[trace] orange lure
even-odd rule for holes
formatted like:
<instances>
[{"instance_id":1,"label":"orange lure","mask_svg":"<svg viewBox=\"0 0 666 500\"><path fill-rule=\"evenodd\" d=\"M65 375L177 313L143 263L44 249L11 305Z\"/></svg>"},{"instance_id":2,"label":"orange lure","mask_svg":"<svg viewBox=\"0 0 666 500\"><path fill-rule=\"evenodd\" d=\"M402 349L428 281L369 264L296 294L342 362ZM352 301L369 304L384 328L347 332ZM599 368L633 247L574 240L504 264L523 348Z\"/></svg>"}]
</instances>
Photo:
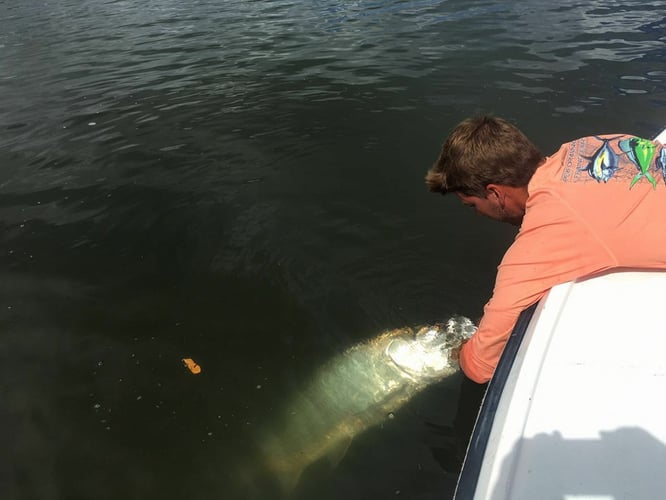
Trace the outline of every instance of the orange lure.
<instances>
[{"instance_id":1,"label":"orange lure","mask_svg":"<svg viewBox=\"0 0 666 500\"><path fill-rule=\"evenodd\" d=\"M201 368L193 359L189 358L183 358L182 360L185 365L190 371L190 372L194 374L198 374L201 373L202 369Z\"/></svg>"}]
</instances>

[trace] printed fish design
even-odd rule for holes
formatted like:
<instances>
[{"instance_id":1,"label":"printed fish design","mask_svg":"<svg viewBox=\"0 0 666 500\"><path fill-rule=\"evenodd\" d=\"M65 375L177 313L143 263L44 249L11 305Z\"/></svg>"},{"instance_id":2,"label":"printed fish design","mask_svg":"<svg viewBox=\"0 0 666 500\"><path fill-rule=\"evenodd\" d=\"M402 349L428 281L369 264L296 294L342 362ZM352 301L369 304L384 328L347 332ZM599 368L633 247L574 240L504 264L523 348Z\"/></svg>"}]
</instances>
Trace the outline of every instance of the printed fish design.
<instances>
[{"instance_id":1,"label":"printed fish design","mask_svg":"<svg viewBox=\"0 0 666 500\"><path fill-rule=\"evenodd\" d=\"M656 166L659 170L661 170L665 183L666 183L666 147L665 147L661 149L660 153L655 162Z\"/></svg>"},{"instance_id":2,"label":"printed fish design","mask_svg":"<svg viewBox=\"0 0 666 500\"><path fill-rule=\"evenodd\" d=\"M601 146L592 157L587 157L590 161L586 167L580 170L586 170L592 178L599 182L608 182L618 168L618 156L609 145L610 141L618 138L619 137L614 137L606 139L596 136L597 139L603 142Z\"/></svg>"},{"instance_id":3,"label":"printed fish design","mask_svg":"<svg viewBox=\"0 0 666 500\"><path fill-rule=\"evenodd\" d=\"M630 185L630 189L643 177L647 178L656 190L656 181L649 171L648 171L655 152L655 145L650 140L633 137L634 138L617 141L621 150L626 153L629 158L637 167L639 171L637 175L633 178Z\"/></svg>"}]
</instances>

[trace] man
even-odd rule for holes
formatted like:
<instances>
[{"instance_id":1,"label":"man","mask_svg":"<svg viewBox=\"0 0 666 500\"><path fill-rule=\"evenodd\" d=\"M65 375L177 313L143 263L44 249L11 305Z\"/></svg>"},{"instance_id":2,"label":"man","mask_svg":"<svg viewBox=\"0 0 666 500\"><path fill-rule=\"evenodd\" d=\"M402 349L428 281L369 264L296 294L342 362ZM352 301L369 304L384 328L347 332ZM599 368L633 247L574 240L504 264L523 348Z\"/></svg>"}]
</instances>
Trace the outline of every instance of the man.
<instances>
[{"instance_id":1,"label":"man","mask_svg":"<svg viewBox=\"0 0 666 500\"><path fill-rule=\"evenodd\" d=\"M492 376L506 342L521 311L538 301L555 285L620 267L666 270L666 149L659 143L623 134L585 137L563 145L551 157L544 157L530 140L517 128L499 117L483 116L463 121L455 128L444 144L438 160L428 172L426 182L431 191L443 194L454 192L464 205L474 208L478 214L519 226L519 233L500 264L492 297L486 305L477 332L462 348L459 354L460 364L465 374L477 383L486 383ZM604 306L591 303L591 308Z\"/></svg>"}]
</instances>

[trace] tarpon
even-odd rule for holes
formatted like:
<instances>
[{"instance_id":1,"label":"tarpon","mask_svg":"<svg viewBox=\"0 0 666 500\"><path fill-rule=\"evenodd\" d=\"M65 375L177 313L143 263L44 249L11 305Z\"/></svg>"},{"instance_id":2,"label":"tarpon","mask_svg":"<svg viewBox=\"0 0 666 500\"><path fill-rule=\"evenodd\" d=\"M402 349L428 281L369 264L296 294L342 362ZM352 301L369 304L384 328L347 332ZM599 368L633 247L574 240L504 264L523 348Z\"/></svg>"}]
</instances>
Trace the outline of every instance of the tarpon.
<instances>
[{"instance_id":1,"label":"tarpon","mask_svg":"<svg viewBox=\"0 0 666 500\"><path fill-rule=\"evenodd\" d=\"M263 465L286 495L296 486L304 470L310 465L327 456L334 465L341 459L354 436L383 421L426 387L458 371L459 367L456 356L450 356L477 330L470 319L460 316L454 316L446 322L418 328L404 328L387 331L372 339L354 346L325 364L305 387L289 401L280 420L259 438Z\"/></svg>"}]
</instances>

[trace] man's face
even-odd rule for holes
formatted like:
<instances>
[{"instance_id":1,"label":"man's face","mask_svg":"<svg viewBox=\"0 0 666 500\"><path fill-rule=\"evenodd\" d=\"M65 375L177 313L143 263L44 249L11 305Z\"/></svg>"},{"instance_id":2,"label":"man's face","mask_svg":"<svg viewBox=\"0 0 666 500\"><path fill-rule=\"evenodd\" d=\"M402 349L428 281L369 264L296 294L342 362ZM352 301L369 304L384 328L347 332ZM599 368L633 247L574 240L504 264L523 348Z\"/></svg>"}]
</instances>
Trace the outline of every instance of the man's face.
<instances>
[{"instance_id":1,"label":"man's face","mask_svg":"<svg viewBox=\"0 0 666 500\"><path fill-rule=\"evenodd\" d=\"M506 204L502 207L498 193L489 190L487 196L483 198L472 195L466 195L456 191L456 194L465 206L474 208L477 214L490 218L497 221L509 223L516 226L521 226L524 213L522 210L513 210L512 204Z\"/></svg>"},{"instance_id":2,"label":"man's face","mask_svg":"<svg viewBox=\"0 0 666 500\"><path fill-rule=\"evenodd\" d=\"M500 206L496 197L492 194L488 197L483 198L471 195L466 195L456 191L456 194L465 206L474 208L477 214L488 217L494 220L502 221L502 211Z\"/></svg>"}]
</instances>

